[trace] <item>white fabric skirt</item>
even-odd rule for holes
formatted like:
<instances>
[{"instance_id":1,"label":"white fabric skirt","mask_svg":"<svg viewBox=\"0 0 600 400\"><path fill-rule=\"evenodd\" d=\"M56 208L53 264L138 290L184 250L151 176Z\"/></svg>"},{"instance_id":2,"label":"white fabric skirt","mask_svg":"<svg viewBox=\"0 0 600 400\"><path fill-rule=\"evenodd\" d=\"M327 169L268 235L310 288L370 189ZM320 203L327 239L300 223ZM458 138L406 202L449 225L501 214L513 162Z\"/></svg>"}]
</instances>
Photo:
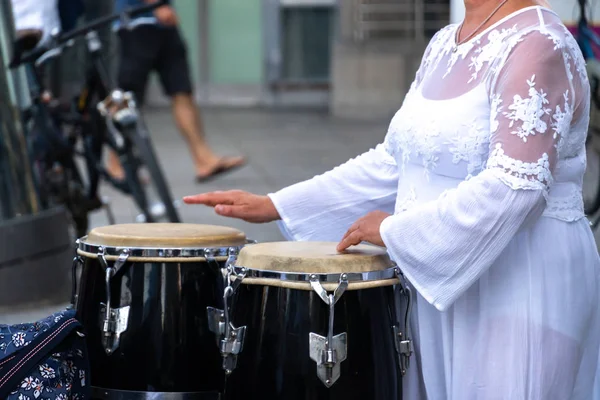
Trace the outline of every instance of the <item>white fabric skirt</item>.
<instances>
[{"instance_id":1,"label":"white fabric skirt","mask_svg":"<svg viewBox=\"0 0 600 400\"><path fill-rule=\"evenodd\" d=\"M581 400L600 399L600 387L592 394L599 355L600 333L599 281L600 261L587 219L571 223L543 217L537 223L517 235L490 269L446 312L440 312L419 295L413 315L413 336L417 345L416 358L406 380L404 399L455 400Z\"/></svg>"}]
</instances>

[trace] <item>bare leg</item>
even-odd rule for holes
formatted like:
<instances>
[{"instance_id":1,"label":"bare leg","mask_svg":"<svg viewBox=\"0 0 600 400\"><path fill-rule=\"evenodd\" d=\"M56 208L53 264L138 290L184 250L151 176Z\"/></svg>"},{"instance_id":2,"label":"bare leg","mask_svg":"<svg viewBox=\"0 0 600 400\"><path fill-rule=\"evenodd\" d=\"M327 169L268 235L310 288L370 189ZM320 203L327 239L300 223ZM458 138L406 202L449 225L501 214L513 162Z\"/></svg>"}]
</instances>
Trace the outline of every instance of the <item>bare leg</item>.
<instances>
[{"instance_id":1,"label":"bare leg","mask_svg":"<svg viewBox=\"0 0 600 400\"><path fill-rule=\"evenodd\" d=\"M244 157L220 157L213 152L208 145L205 139L200 114L190 94L179 94L172 97L172 109L175 121L179 130L186 141L194 163L196 176L200 179L206 178L218 170L228 170L243 165L245 161ZM107 166L107 170L110 175L118 179L124 178L124 173L117 155L111 150L109 154Z\"/></svg>"},{"instance_id":2,"label":"bare leg","mask_svg":"<svg viewBox=\"0 0 600 400\"><path fill-rule=\"evenodd\" d=\"M125 175L124 171L120 163L120 161L116 153L111 148L108 152L108 157L106 169L109 175L116 179L124 179Z\"/></svg>"},{"instance_id":3,"label":"bare leg","mask_svg":"<svg viewBox=\"0 0 600 400\"><path fill-rule=\"evenodd\" d=\"M172 105L173 115L178 128L187 142L195 166L196 174L199 178L205 178L220 168L228 169L242 165L246 160L242 157L220 157L216 155L208 145L205 139L204 133L199 111L191 95L187 94L177 94L172 97Z\"/></svg>"}]
</instances>

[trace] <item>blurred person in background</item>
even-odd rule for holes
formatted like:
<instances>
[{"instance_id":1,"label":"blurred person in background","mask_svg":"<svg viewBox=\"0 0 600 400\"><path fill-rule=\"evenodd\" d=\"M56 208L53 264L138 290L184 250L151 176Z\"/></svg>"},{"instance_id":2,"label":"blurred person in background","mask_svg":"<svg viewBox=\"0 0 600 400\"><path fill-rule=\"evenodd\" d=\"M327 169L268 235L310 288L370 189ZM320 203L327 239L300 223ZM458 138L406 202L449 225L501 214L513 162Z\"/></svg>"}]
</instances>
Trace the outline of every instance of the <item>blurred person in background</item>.
<instances>
[{"instance_id":1,"label":"blurred person in background","mask_svg":"<svg viewBox=\"0 0 600 400\"><path fill-rule=\"evenodd\" d=\"M187 142L194 162L196 181L203 182L244 165L245 161L244 157L222 157L215 154L206 141L199 111L194 101L186 47L178 28L178 18L176 12L169 3L146 14L139 15L132 20L128 29L119 29L118 33L121 45L118 84L124 90L133 92L141 105L144 101L145 91L150 71L156 71L159 75L165 93L171 98L173 115L178 128ZM121 12L132 7L154 3L159 0L116 0L116 11ZM124 173L115 154L111 152L108 169L113 176L118 178L123 177Z\"/></svg>"},{"instance_id":2,"label":"blurred person in background","mask_svg":"<svg viewBox=\"0 0 600 400\"><path fill-rule=\"evenodd\" d=\"M15 26L15 30L17 33L16 38L19 39L26 35L33 37L39 38L38 46L48 42L52 34L61 30L60 20L58 10L58 0L46 0L42 1L36 0L12 0L13 17Z\"/></svg>"},{"instance_id":3,"label":"blurred person in background","mask_svg":"<svg viewBox=\"0 0 600 400\"><path fill-rule=\"evenodd\" d=\"M39 31L40 39L38 46L46 44L50 39L52 34L69 31L74 28L79 17L83 15L84 9L83 0L12 0L13 19L17 33L17 38L26 34L32 34L32 31Z\"/></svg>"},{"instance_id":4,"label":"blurred person in background","mask_svg":"<svg viewBox=\"0 0 600 400\"><path fill-rule=\"evenodd\" d=\"M13 54L20 54L31 50L36 47L48 45L54 35L71 30L76 26L78 18L84 14L84 7L83 0L11 0L15 33L15 40ZM42 97L45 102L50 102L53 98L51 91L46 89ZM43 71L37 70L44 82L46 87L52 86Z\"/></svg>"}]
</instances>

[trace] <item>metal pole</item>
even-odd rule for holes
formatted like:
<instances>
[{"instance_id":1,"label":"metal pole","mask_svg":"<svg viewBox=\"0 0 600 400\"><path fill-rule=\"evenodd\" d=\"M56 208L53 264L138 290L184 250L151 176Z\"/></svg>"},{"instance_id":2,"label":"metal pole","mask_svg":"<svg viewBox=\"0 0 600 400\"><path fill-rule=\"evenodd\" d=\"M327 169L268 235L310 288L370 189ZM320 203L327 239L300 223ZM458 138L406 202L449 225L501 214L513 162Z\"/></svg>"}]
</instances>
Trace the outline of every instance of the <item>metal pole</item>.
<instances>
[{"instance_id":1,"label":"metal pole","mask_svg":"<svg viewBox=\"0 0 600 400\"><path fill-rule=\"evenodd\" d=\"M29 214L39 212L39 201L35 187L28 153L27 144L21 120L21 109L27 102L26 96L28 88L26 77L22 68L18 70L10 70L7 66L12 56L15 34L11 0L0 0L0 204L1 214L0 219L6 219Z\"/></svg>"},{"instance_id":2,"label":"metal pole","mask_svg":"<svg viewBox=\"0 0 600 400\"><path fill-rule=\"evenodd\" d=\"M209 15L210 9L209 0L199 0L199 22L198 26L200 39L199 58L200 71L199 82L197 83L198 91L198 96L201 103L207 103L210 99L210 78L211 74L210 67L210 20Z\"/></svg>"}]
</instances>

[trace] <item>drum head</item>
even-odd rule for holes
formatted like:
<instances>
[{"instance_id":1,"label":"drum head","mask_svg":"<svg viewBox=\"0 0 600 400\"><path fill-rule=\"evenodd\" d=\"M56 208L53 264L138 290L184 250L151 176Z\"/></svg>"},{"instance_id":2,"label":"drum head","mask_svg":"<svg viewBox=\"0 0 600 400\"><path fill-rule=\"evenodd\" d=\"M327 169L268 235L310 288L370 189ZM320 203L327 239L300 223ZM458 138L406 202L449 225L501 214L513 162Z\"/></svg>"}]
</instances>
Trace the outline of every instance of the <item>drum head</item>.
<instances>
[{"instance_id":1,"label":"drum head","mask_svg":"<svg viewBox=\"0 0 600 400\"><path fill-rule=\"evenodd\" d=\"M203 255L202 249L238 247L245 245L247 241L244 233L233 228L209 225L174 223L138 223L134 224L120 224L94 228L88 235L79 240L79 253L90 253L96 255L99 247L103 247L108 254L115 255L124 248L132 250L131 256L135 253L134 249L140 249L139 254L143 257L144 255L153 256L195 257ZM180 249L186 251L174 251Z\"/></svg>"},{"instance_id":2,"label":"drum head","mask_svg":"<svg viewBox=\"0 0 600 400\"><path fill-rule=\"evenodd\" d=\"M336 251L337 242L276 242L274 243L263 243L247 246L242 249L235 263L236 270L242 267L248 269L248 277L242 280L242 284L260 284L310 290L310 283L306 281L306 277L302 278L295 275L300 274L308 275L313 274L319 275L320 279L330 274L337 283L336 275L347 274L350 288L372 287L390 284L394 284L397 280L393 270L395 266L386 253L385 249L370 245L364 245L354 246L342 253ZM375 278L369 282L353 282L353 277L370 274L375 277L381 276L386 278ZM337 286L326 277L324 287L329 288Z\"/></svg>"},{"instance_id":3,"label":"drum head","mask_svg":"<svg viewBox=\"0 0 600 400\"><path fill-rule=\"evenodd\" d=\"M261 243L245 247L240 252L236 264L251 269L259 270L301 273L330 274L379 271L393 267L393 263L388 256L385 249L369 245L361 245L352 247L342 253L337 252L335 242L278 242L274 243Z\"/></svg>"}]
</instances>

